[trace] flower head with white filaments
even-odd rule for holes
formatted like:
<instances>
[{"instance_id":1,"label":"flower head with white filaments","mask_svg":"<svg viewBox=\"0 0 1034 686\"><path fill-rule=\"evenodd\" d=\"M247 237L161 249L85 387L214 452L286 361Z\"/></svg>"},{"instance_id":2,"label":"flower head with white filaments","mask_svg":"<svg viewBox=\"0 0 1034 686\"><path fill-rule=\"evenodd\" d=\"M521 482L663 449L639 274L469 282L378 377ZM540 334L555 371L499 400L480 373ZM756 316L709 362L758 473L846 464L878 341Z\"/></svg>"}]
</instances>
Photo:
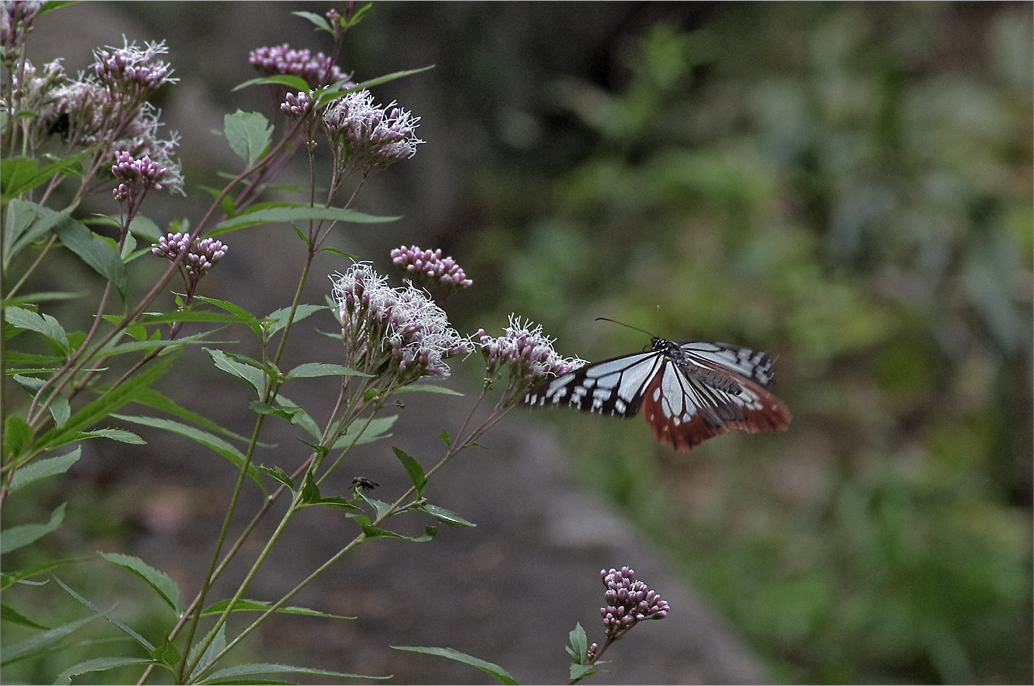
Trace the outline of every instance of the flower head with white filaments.
<instances>
[{"instance_id":1,"label":"flower head with white filaments","mask_svg":"<svg viewBox=\"0 0 1034 686\"><path fill-rule=\"evenodd\" d=\"M446 314L425 292L411 286L391 288L386 278L376 273L368 263L357 262L343 274L333 274L333 297L337 303L347 364L355 370L383 378L396 387L404 386L424 376L449 377L450 369L444 360L457 355L470 353L472 346L451 327Z\"/></svg>"},{"instance_id":2,"label":"flower head with white filaments","mask_svg":"<svg viewBox=\"0 0 1034 686\"><path fill-rule=\"evenodd\" d=\"M531 321L523 321L516 314L510 314L509 326L504 329L504 335L497 338L490 337L482 328L472 336L472 341L479 347L486 362L486 385L491 383L501 372L503 365L508 367L507 384L499 404L503 406L515 405L529 388L550 375L559 376L585 365L585 361L577 357L563 358L553 348L554 339L544 334L541 325L532 326Z\"/></svg>"},{"instance_id":3,"label":"flower head with white filaments","mask_svg":"<svg viewBox=\"0 0 1034 686\"><path fill-rule=\"evenodd\" d=\"M353 169L360 169L365 177L375 170L383 169L400 160L411 158L416 152L416 146L423 143L415 134L420 118L397 106L395 102L383 107L376 105L372 95L367 89L350 93L333 101L325 110L323 120L335 159L335 167L341 177Z\"/></svg>"}]
</instances>

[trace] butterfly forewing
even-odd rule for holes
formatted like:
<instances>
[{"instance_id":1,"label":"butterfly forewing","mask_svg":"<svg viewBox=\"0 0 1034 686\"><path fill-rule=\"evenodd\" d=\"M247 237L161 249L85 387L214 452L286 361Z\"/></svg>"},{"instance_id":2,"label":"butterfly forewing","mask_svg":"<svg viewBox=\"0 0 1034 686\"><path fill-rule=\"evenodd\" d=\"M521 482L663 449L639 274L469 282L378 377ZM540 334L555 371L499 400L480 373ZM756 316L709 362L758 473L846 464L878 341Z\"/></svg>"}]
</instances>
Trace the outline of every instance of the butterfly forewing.
<instances>
[{"instance_id":1,"label":"butterfly forewing","mask_svg":"<svg viewBox=\"0 0 1034 686\"><path fill-rule=\"evenodd\" d=\"M541 384L526 395L522 403L529 406L567 405L581 410L625 417L634 416L643 407L646 421L658 440L679 450L688 450L706 439L735 429L750 432L787 429L791 418L788 409L763 387L771 383L773 358L765 353L727 344L702 341L677 342L655 338L651 351L622 356L591 364Z\"/></svg>"},{"instance_id":2,"label":"butterfly forewing","mask_svg":"<svg viewBox=\"0 0 1034 686\"><path fill-rule=\"evenodd\" d=\"M580 410L624 417L631 417L638 413L645 388L664 360L655 351L622 356L587 365L574 371L543 383L528 393L522 401L524 405L539 406L557 405L574 407Z\"/></svg>"}]
</instances>

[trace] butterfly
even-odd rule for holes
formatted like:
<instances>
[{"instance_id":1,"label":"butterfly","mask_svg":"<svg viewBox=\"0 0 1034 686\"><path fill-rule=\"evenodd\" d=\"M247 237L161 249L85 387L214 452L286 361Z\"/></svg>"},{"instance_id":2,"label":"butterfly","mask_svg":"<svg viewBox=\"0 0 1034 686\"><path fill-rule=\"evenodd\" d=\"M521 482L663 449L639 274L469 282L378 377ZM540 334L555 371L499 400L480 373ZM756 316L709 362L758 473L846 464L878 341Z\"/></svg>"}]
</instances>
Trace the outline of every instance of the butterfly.
<instances>
[{"instance_id":1,"label":"butterfly","mask_svg":"<svg viewBox=\"0 0 1034 686\"><path fill-rule=\"evenodd\" d=\"M680 451L688 451L705 440L734 430L750 432L787 430L792 417L785 405L765 388L772 382L774 358L766 353L724 343L701 341L675 341L654 337L650 350L616 357L587 365L544 382L531 389L520 402L528 407L571 406L583 411L630 418L643 411L646 422L659 441Z\"/></svg>"}]
</instances>

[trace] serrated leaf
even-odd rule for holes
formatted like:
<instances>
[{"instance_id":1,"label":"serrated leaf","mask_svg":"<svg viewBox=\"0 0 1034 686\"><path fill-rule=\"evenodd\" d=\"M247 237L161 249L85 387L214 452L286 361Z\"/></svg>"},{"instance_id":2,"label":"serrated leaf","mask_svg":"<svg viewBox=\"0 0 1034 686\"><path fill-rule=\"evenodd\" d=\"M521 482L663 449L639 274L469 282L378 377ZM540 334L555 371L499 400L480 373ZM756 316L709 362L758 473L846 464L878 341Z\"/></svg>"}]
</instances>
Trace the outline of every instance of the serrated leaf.
<instances>
[{"instance_id":1,"label":"serrated leaf","mask_svg":"<svg viewBox=\"0 0 1034 686\"><path fill-rule=\"evenodd\" d=\"M285 327L287 323L287 319L290 314L291 307L286 307L277 310L271 313L265 318L266 326L266 333L270 336ZM330 309L326 306L306 304L301 304L295 309L294 320L295 323L304 319L314 313L323 310Z\"/></svg>"},{"instance_id":2,"label":"serrated leaf","mask_svg":"<svg viewBox=\"0 0 1034 686\"><path fill-rule=\"evenodd\" d=\"M206 446L228 459L239 469L243 466L246 458L240 451L225 441L203 430L172 420L152 417L112 414L111 416L121 420L165 430L182 435ZM260 473L254 463L248 465L248 474L259 486L265 494L266 492Z\"/></svg>"},{"instance_id":3,"label":"serrated leaf","mask_svg":"<svg viewBox=\"0 0 1034 686\"><path fill-rule=\"evenodd\" d=\"M16 471L12 479L10 488L12 492L21 487L34 481L66 472L81 457L81 448L77 446L74 450L65 455L36 460ZM5 433L5 442L7 437Z\"/></svg>"},{"instance_id":4,"label":"serrated leaf","mask_svg":"<svg viewBox=\"0 0 1034 686\"><path fill-rule=\"evenodd\" d=\"M360 419L353 422L342 436L332 445L331 449L345 448L352 444L354 439L356 446L391 437L391 433L386 433L398 418L398 414L387 417L378 417L368 421Z\"/></svg>"},{"instance_id":5,"label":"serrated leaf","mask_svg":"<svg viewBox=\"0 0 1034 686\"><path fill-rule=\"evenodd\" d=\"M202 349L211 356L217 368L222 370L247 382L257 393L261 397L264 392L268 379L265 371L249 364L240 362L233 358L223 351L206 347Z\"/></svg>"},{"instance_id":6,"label":"serrated leaf","mask_svg":"<svg viewBox=\"0 0 1034 686\"><path fill-rule=\"evenodd\" d=\"M266 224L283 224L311 220L325 220L352 223L382 223L396 220L400 217L385 217L366 214L351 209L314 207L307 205L293 204L261 209L241 214L223 221L206 235L215 236L231 231L251 226Z\"/></svg>"},{"instance_id":7,"label":"serrated leaf","mask_svg":"<svg viewBox=\"0 0 1034 686\"><path fill-rule=\"evenodd\" d=\"M205 684L226 683L226 680L257 674L280 673L294 673L349 678L372 679L388 679L392 676L376 676L345 673L318 669L308 668L272 663L252 663L239 665L218 670L210 674L198 683ZM236 683L255 683L255 680L243 680Z\"/></svg>"},{"instance_id":8,"label":"serrated leaf","mask_svg":"<svg viewBox=\"0 0 1034 686\"><path fill-rule=\"evenodd\" d=\"M15 199L8 204L7 219L4 227L3 244L4 253L2 265L6 270L14 256L26 247L52 230L57 223L66 220L77 205L72 205L59 212L54 211L27 200ZM6 159L1 167L6 171L8 163Z\"/></svg>"},{"instance_id":9,"label":"serrated leaf","mask_svg":"<svg viewBox=\"0 0 1034 686\"><path fill-rule=\"evenodd\" d=\"M313 478L311 471L307 471L303 479L301 491L301 500L302 504L310 505L318 503L320 499L320 494L319 489Z\"/></svg>"},{"instance_id":10,"label":"serrated leaf","mask_svg":"<svg viewBox=\"0 0 1034 686\"><path fill-rule=\"evenodd\" d=\"M0 602L0 619L7 622L24 626L40 630L48 630L48 627L37 623L12 608L6 604Z\"/></svg>"},{"instance_id":11,"label":"serrated leaf","mask_svg":"<svg viewBox=\"0 0 1034 686\"><path fill-rule=\"evenodd\" d=\"M429 384L412 384L396 389L395 393L404 392L425 392L462 397L464 394L455 390L440 386Z\"/></svg>"},{"instance_id":12,"label":"serrated leaf","mask_svg":"<svg viewBox=\"0 0 1034 686\"><path fill-rule=\"evenodd\" d=\"M16 526L3 530L0 540L0 554L4 554L28 545L34 542L43 536L56 530L62 524L67 503L63 503L52 511L50 518L46 524L28 524Z\"/></svg>"},{"instance_id":13,"label":"serrated leaf","mask_svg":"<svg viewBox=\"0 0 1034 686\"><path fill-rule=\"evenodd\" d=\"M304 363L292 369L286 376L285 379L298 378L310 378L328 376L359 376L371 378L372 375L357 371L339 364L323 363Z\"/></svg>"},{"instance_id":14,"label":"serrated leaf","mask_svg":"<svg viewBox=\"0 0 1034 686\"><path fill-rule=\"evenodd\" d=\"M10 457L21 455L32 444L33 431L27 422L19 416L11 414L4 423L4 434L2 444L3 457L5 461Z\"/></svg>"},{"instance_id":15,"label":"serrated leaf","mask_svg":"<svg viewBox=\"0 0 1034 686\"><path fill-rule=\"evenodd\" d=\"M271 467L267 467L259 465L258 469L289 489L293 491L294 489L294 485L293 481L287 473L283 469L278 466Z\"/></svg>"},{"instance_id":16,"label":"serrated leaf","mask_svg":"<svg viewBox=\"0 0 1034 686\"><path fill-rule=\"evenodd\" d=\"M81 433L82 437L102 437L119 442L137 445L146 445L147 442L138 435L128 431L120 429L108 428L104 428Z\"/></svg>"},{"instance_id":17,"label":"serrated leaf","mask_svg":"<svg viewBox=\"0 0 1034 686\"><path fill-rule=\"evenodd\" d=\"M305 615L336 619L354 620L356 617L343 616L326 613L302 607L289 606L277 608L276 613ZM234 612L247 611L267 611L273 603L266 601L260 601L241 599L234 605ZM226 599L212 605L202 611L202 616L222 614L229 605L230 600Z\"/></svg>"},{"instance_id":18,"label":"serrated leaf","mask_svg":"<svg viewBox=\"0 0 1034 686\"><path fill-rule=\"evenodd\" d=\"M82 619L67 623L31 637L13 645L5 646L0 666L6 666L19 660L35 656L50 651L49 646L103 615L94 615Z\"/></svg>"},{"instance_id":19,"label":"serrated leaf","mask_svg":"<svg viewBox=\"0 0 1034 686\"><path fill-rule=\"evenodd\" d=\"M92 232L85 226L76 220L66 217L55 224L53 230L65 247L77 255L90 267L112 284L121 299L125 299L128 276L123 262L117 248L100 236Z\"/></svg>"},{"instance_id":20,"label":"serrated leaf","mask_svg":"<svg viewBox=\"0 0 1034 686\"><path fill-rule=\"evenodd\" d=\"M120 667L132 665L141 665L155 664L154 660L146 658L107 657L94 658L78 663L67 669L58 676L54 684L70 684L73 676L78 676L86 673L104 671Z\"/></svg>"},{"instance_id":21,"label":"serrated leaf","mask_svg":"<svg viewBox=\"0 0 1034 686\"><path fill-rule=\"evenodd\" d=\"M427 654L442 657L475 667L487 673L502 683L515 686L518 682L506 670L499 666L450 648L411 646L389 646L394 649Z\"/></svg>"},{"instance_id":22,"label":"serrated leaf","mask_svg":"<svg viewBox=\"0 0 1034 686\"><path fill-rule=\"evenodd\" d=\"M41 449L55 448L77 439L80 431L111 415L127 403L132 401L152 383L164 374L178 354L170 354L158 363L145 368L133 376L127 381L113 390L105 393L72 415L64 426L56 427L37 440L37 447Z\"/></svg>"},{"instance_id":23,"label":"serrated leaf","mask_svg":"<svg viewBox=\"0 0 1034 686\"><path fill-rule=\"evenodd\" d=\"M427 481L425 473L421 465L413 458L397 447L393 447L392 449L396 456L403 465L417 492L417 497L422 497Z\"/></svg>"},{"instance_id":24,"label":"serrated leaf","mask_svg":"<svg viewBox=\"0 0 1034 686\"><path fill-rule=\"evenodd\" d=\"M100 552L102 557L112 563L132 573L140 578L157 593L162 600L172 608L174 612L179 612L180 590L174 580L166 574L148 565L142 560L133 556L117 553L108 553Z\"/></svg>"},{"instance_id":25,"label":"serrated leaf","mask_svg":"<svg viewBox=\"0 0 1034 686\"><path fill-rule=\"evenodd\" d=\"M588 658L588 643L586 634L580 623L576 623L576 627L569 633L569 638L573 652L572 657L580 664L584 664Z\"/></svg>"},{"instance_id":26,"label":"serrated leaf","mask_svg":"<svg viewBox=\"0 0 1034 686\"><path fill-rule=\"evenodd\" d=\"M569 674L572 682L582 679L597 672L595 664L590 665L573 663L569 665Z\"/></svg>"},{"instance_id":27,"label":"serrated leaf","mask_svg":"<svg viewBox=\"0 0 1034 686\"><path fill-rule=\"evenodd\" d=\"M259 113L251 112L246 113L239 110L231 115L224 115L224 133L231 148L245 163L246 168L251 168L262 156L270 144L273 128L269 123L266 117Z\"/></svg>"},{"instance_id":28,"label":"serrated leaf","mask_svg":"<svg viewBox=\"0 0 1034 686\"><path fill-rule=\"evenodd\" d=\"M103 616L105 620L118 628L136 641L149 652L154 650L154 646L146 639L136 631L123 622L114 617L110 616L107 612L103 612L87 599L74 590L55 576L53 580L74 598L98 615Z\"/></svg>"},{"instance_id":29,"label":"serrated leaf","mask_svg":"<svg viewBox=\"0 0 1034 686\"><path fill-rule=\"evenodd\" d=\"M450 526L457 527L475 527L475 524L463 518L457 514L445 508L429 504L425 504L419 508L421 510Z\"/></svg>"},{"instance_id":30,"label":"serrated leaf","mask_svg":"<svg viewBox=\"0 0 1034 686\"><path fill-rule=\"evenodd\" d=\"M155 647L150 653L152 658L159 664L167 666L170 670L175 669L180 658L180 654L177 648L169 641L167 637L163 637L162 643Z\"/></svg>"},{"instance_id":31,"label":"serrated leaf","mask_svg":"<svg viewBox=\"0 0 1034 686\"><path fill-rule=\"evenodd\" d=\"M42 314L18 307L9 307L4 315L7 322L20 328L37 332L59 344L66 353L70 351L70 346L66 333L58 320L47 314Z\"/></svg>"}]
</instances>

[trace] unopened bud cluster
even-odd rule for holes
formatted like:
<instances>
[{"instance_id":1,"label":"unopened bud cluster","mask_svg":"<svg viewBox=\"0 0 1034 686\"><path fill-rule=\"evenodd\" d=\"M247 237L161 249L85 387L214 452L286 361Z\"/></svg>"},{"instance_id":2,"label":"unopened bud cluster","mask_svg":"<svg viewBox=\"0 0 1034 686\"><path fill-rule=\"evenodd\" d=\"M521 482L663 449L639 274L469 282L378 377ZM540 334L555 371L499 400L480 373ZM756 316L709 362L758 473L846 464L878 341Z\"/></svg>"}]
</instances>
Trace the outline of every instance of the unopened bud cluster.
<instances>
[{"instance_id":1,"label":"unopened bud cluster","mask_svg":"<svg viewBox=\"0 0 1034 686\"><path fill-rule=\"evenodd\" d=\"M612 640L616 640L629 630L638 622L649 619L664 619L670 607L655 591L651 590L642 582L634 580L634 571L626 566L619 569L601 570L601 578L606 589L605 594L607 605L601 609L607 637Z\"/></svg>"},{"instance_id":2,"label":"unopened bud cluster","mask_svg":"<svg viewBox=\"0 0 1034 686\"><path fill-rule=\"evenodd\" d=\"M266 76L283 75L293 75L304 79L313 89L343 80L345 76L338 66L333 65L331 59L321 52L313 56L308 49L298 50L291 49L288 43L277 46L257 48L249 53L249 61L259 72Z\"/></svg>"},{"instance_id":3,"label":"unopened bud cluster","mask_svg":"<svg viewBox=\"0 0 1034 686\"><path fill-rule=\"evenodd\" d=\"M169 169L161 166L146 155L139 159L135 159L128 151L115 151L115 157L116 163L112 166L111 171L119 183L114 192L114 196L120 203L131 197L140 198L150 189L161 189L163 180L170 174Z\"/></svg>"},{"instance_id":4,"label":"unopened bud cluster","mask_svg":"<svg viewBox=\"0 0 1034 686\"><path fill-rule=\"evenodd\" d=\"M180 264L187 286L187 291L192 294L197 283L227 252L227 247L219 240L207 238L191 243L189 235L184 233L171 233L160 238L158 243L152 246L152 253L161 256L174 260L182 253L187 253Z\"/></svg>"},{"instance_id":5,"label":"unopened bud cluster","mask_svg":"<svg viewBox=\"0 0 1034 686\"><path fill-rule=\"evenodd\" d=\"M404 246L390 251L393 262L415 286L424 288L445 295L467 288L473 283L451 256L443 258L441 250L422 250L415 245L408 248Z\"/></svg>"}]
</instances>

